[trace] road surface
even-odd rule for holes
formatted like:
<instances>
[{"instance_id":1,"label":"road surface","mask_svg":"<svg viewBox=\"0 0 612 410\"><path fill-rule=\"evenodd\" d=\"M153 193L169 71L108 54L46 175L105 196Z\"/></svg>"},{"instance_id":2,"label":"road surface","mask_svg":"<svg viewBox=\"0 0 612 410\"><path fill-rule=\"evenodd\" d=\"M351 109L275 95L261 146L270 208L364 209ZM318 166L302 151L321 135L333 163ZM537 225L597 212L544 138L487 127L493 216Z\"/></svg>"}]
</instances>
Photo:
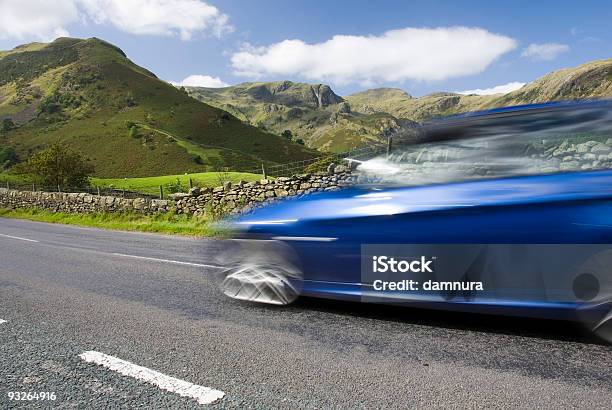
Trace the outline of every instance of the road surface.
<instances>
[{"instance_id":1,"label":"road surface","mask_svg":"<svg viewBox=\"0 0 612 410\"><path fill-rule=\"evenodd\" d=\"M288 307L271 307L230 300L217 290L215 273L222 241L107 231L0 218L0 407L116 407L193 408L207 402L218 408L379 408L450 407L609 408L612 398L612 347L598 343L567 323L458 314L304 299ZM8 393L53 392L56 400L11 400Z\"/></svg>"}]
</instances>

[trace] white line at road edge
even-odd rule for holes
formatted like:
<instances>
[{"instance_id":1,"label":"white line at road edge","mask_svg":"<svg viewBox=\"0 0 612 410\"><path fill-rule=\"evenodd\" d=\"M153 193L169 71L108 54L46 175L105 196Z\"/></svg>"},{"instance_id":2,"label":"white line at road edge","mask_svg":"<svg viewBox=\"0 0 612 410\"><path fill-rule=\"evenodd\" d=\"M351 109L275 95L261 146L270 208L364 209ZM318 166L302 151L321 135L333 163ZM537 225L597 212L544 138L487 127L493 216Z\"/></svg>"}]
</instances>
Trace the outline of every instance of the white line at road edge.
<instances>
[{"instance_id":1,"label":"white line at road edge","mask_svg":"<svg viewBox=\"0 0 612 410\"><path fill-rule=\"evenodd\" d=\"M13 239L25 241L37 243L40 241L36 240L25 238L14 236L4 234L0 234L0 236Z\"/></svg>"},{"instance_id":2,"label":"white line at road edge","mask_svg":"<svg viewBox=\"0 0 612 410\"><path fill-rule=\"evenodd\" d=\"M94 351L87 351L78 356L88 363L94 363L119 373L154 385L164 390L197 400L198 404L210 404L223 398L226 394L221 391L193 384L161 373L117 358L109 355Z\"/></svg>"},{"instance_id":3,"label":"white line at road edge","mask_svg":"<svg viewBox=\"0 0 612 410\"><path fill-rule=\"evenodd\" d=\"M112 253L112 255L120 256L153 261L160 262L191 266L202 267L221 269L226 269L220 266L203 264L188 262L172 260L163 259L157 258L126 254L116 253Z\"/></svg>"}]
</instances>

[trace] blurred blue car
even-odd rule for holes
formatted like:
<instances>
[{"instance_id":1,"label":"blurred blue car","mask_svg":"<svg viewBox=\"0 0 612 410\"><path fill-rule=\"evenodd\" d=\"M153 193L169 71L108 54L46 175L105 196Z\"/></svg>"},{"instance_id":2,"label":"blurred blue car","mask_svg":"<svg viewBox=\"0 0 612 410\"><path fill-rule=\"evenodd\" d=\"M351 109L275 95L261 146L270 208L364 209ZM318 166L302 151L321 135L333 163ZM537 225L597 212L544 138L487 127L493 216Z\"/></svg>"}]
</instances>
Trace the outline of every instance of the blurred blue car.
<instances>
[{"instance_id":1,"label":"blurred blue car","mask_svg":"<svg viewBox=\"0 0 612 410\"><path fill-rule=\"evenodd\" d=\"M612 101L593 101L520 106L449 117L427 124L396 140L391 154L361 162L356 172L358 185L338 192L325 192L278 202L233 220L236 232L234 245L225 259L228 268L223 277L222 291L232 298L275 304L288 304L301 295L307 296L498 314L581 320L604 336L611 325L612 268ZM393 258L397 263L394 270L387 262Z\"/></svg>"}]
</instances>

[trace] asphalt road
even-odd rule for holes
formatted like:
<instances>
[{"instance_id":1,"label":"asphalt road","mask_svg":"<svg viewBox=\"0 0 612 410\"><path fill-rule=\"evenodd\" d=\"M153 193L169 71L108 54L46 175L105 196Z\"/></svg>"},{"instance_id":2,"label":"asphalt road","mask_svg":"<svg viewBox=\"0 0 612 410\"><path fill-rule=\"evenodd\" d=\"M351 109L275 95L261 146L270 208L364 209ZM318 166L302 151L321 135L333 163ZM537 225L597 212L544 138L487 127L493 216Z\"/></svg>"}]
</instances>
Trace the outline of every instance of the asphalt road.
<instances>
[{"instance_id":1,"label":"asphalt road","mask_svg":"<svg viewBox=\"0 0 612 410\"><path fill-rule=\"evenodd\" d=\"M217 288L214 272L215 256L224 247L221 241L115 232L13 220L0 219L0 407L112 407L193 408L199 405L196 400L84 360L79 356L88 350L103 353L190 383L224 392L214 407L301 408L509 408L609 408L612 401L612 348L582 334L577 327L569 323L469 315L303 299L288 307L272 307L234 301L223 296ZM17 401L9 399L9 392L55 392L55 401Z\"/></svg>"}]
</instances>

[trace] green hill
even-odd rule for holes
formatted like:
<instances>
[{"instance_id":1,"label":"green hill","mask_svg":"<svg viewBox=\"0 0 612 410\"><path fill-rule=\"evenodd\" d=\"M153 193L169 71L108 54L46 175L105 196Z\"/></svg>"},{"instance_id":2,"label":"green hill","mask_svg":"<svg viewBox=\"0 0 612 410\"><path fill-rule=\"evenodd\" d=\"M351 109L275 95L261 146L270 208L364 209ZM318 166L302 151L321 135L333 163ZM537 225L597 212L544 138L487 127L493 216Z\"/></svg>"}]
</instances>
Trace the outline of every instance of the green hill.
<instances>
[{"instance_id":1,"label":"green hill","mask_svg":"<svg viewBox=\"0 0 612 410\"><path fill-rule=\"evenodd\" d=\"M577 67L564 69L552 72L534 81L511 93L482 96L476 95L465 95L441 92L432 94L418 98L413 98L400 89L374 89L353 94L345 97L355 111L366 113L377 112L386 112L396 117L420 122L432 117L506 106L561 100L568 100L582 98L607 97L612 96L612 59L603 60L590 62Z\"/></svg>"},{"instance_id":2,"label":"green hill","mask_svg":"<svg viewBox=\"0 0 612 410\"><path fill-rule=\"evenodd\" d=\"M220 88L187 87L187 93L199 100L227 111L249 124L280 134L287 130L291 131L294 140L301 139L309 146L320 150L340 152L372 142L383 142L386 137L406 127L412 126L411 122L398 120L393 115L382 112L371 113L367 112L353 112L350 105L341 97L335 94L328 85L320 84L310 84L287 81L262 83L245 83L230 87Z\"/></svg>"},{"instance_id":3,"label":"green hill","mask_svg":"<svg viewBox=\"0 0 612 410\"><path fill-rule=\"evenodd\" d=\"M261 162L272 164L312 158L317 153L279 136L248 125L224 111L191 98L183 91L157 78L154 74L130 61L119 48L96 38L85 39L60 38L49 44L33 43L0 53L0 121L4 129L0 134L0 147L14 147L20 160L54 141L63 141L84 154L91 162L98 177L131 177L208 171L222 167L241 170L257 168Z\"/></svg>"}]
</instances>

